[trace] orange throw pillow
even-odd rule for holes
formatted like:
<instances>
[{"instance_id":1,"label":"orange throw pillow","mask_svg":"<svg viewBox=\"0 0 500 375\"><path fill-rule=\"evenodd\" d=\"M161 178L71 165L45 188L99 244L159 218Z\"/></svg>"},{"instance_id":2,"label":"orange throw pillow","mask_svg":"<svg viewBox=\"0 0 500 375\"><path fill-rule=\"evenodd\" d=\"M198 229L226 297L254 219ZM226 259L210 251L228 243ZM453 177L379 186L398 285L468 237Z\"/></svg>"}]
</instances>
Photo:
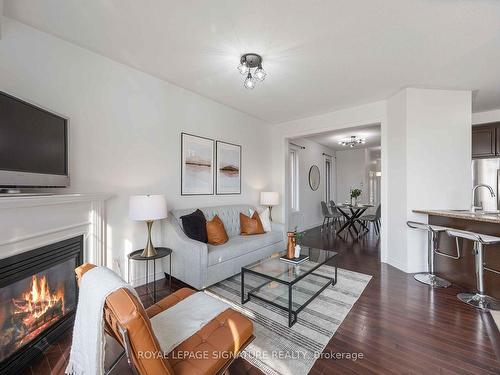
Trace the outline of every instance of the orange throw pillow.
<instances>
[{"instance_id":1,"label":"orange throw pillow","mask_svg":"<svg viewBox=\"0 0 500 375\"><path fill-rule=\"evenodd\" d=\"M225 230L223 223L219 217L217 215L211 220L206 222L207 235L208 239L208 243L212 245L220 245L226 243L228 240L228 236Z\"/></svg>"},{"instance_id":2,"label":"orange throw pillow","mask_svg":"<svg viewBox=\"0 0 500 375\"><path fill-rule=\"evenodd\" d=\"M261 234L265 233L261 222L259 217L257 213L253 214L252 218L251 218L244 214L240 212L240 233L243 235L248 235Z\"/></svg>"},{"instance_id":3,"label":"orange throw pillow","mask_svg":"<svg viewBox=\"0 0 500 375\"><path fill-rule=\"evenodd\" d=\"M257 212L255 210L251 218L257 221L258 228L259 234L265 233L265 231L263 227L263 225L259 216Z\"/></svg>"}]
</instances>

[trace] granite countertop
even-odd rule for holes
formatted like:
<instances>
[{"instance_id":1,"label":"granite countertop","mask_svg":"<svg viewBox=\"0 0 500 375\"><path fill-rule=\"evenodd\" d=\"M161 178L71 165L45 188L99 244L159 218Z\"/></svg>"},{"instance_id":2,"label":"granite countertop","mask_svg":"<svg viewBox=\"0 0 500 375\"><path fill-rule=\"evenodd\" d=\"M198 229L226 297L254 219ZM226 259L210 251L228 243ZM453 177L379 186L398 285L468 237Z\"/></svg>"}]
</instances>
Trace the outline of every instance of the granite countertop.
<instances>
[{"instance_id":1,"label":"granite countertop","mask_svg":"<svg viewBox=\"0 0 500 375\"><path fill-rule=\"evenodd\" d=\"M438 216L453 218L468 220L479 221L483 222L496 223L500 224L500 213L479 212L473 213L467 210L413 210L414 213L427 214L427 215Z\"/></svg>"}]
</instances>

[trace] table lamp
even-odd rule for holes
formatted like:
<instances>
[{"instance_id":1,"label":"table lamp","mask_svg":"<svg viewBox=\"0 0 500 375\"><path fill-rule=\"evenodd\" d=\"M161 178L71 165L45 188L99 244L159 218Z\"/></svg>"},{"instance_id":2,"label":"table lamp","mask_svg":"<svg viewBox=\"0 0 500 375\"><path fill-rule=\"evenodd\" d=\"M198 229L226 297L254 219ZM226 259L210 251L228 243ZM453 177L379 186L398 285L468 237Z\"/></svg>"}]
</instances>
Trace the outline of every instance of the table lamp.
<instances>
[{"instance_id":1,"label":"table lamp","mask_svg":"<svg viewBox=\"0 0 500 375\"><path fill-rule=\"evenodd\" d=\"M269 208L269 217L272 222L271 210L272 211L273 206L279 205L279 193L277 192L261 192L260 195L260 204L263 206L268 206Z\"/></svg>"},{"instance_id":2,"label":"table lamp","mask_svg":"<svg viewBox=\"0 0 500 375\"><path fill-rule=\"evenodd\" d=\"M129 197L129 219L137 221L146 221L148 232L148 237L146 245L141 255L144 257L151 257L156 255L156 251L152 243L151 236L151 231L154 220L159 220L167 217L167 206L165 198L163 195L137 195Z\"/></svg>"}]
</instances>

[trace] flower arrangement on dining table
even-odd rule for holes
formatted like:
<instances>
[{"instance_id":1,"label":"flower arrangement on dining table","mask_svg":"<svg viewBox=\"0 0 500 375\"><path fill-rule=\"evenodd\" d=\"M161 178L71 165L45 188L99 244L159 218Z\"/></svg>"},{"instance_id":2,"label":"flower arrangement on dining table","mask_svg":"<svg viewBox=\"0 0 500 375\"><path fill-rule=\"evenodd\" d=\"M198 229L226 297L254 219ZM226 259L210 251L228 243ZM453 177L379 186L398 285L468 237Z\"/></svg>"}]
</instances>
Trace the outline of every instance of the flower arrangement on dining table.
<instances>
[{"instance_id":1,"label":"flower arrangement on dining table","mask_svg":"<svg viewBox=\"0 0 500 375\"><path fill-rule=\"evenodd\" d=\"M362 190L357 188L355 188L351 190L351 204L356 204L357 202L357 200L362 193ZM354 198L354 203L352 203L352 201Z\"/></svg>"}]
</instances>

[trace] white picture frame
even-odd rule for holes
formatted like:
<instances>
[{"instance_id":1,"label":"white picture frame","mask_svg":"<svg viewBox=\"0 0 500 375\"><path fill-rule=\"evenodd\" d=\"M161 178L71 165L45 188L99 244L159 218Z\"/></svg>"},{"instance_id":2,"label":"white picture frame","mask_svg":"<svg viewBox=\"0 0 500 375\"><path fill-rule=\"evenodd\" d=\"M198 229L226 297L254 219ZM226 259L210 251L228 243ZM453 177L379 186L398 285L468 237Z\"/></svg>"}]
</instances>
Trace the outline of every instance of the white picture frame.
<instances>
[{"instance_id":1,"label":"white picture frame","mask_svg":"<svg viewBox=\"0 0 500 375\"><path fill-rule=\"evenodd\" d=\"M239 145L221 141L216 141L216 194L220 195L241 194L241 153L242 147Z\"/></svg>"},{"instance_id":2,"label":"white picture frame","mask_svg":"<svg viewBox=\"0 0 500 375\"><path fill-rule=\"evenodd\" d=\"M181 195L214 195L214 142L215 140L186 133L181 133Z\"/></svg>"}]
</instances>

